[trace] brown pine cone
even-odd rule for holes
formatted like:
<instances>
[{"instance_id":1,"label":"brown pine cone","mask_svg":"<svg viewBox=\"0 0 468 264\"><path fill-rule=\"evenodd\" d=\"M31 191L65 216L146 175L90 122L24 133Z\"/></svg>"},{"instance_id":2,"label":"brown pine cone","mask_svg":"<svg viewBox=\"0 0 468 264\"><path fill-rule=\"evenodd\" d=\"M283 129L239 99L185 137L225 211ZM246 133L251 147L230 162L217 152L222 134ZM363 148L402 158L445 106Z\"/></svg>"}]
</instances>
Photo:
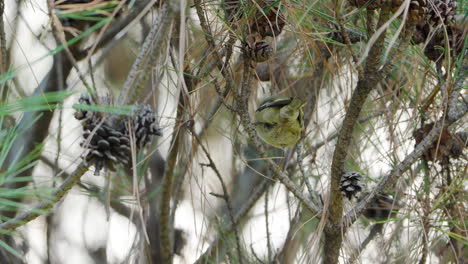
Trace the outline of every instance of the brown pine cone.
<instances>
[{"instance_id":1,"label":"brown pine cone","mask_svg":"<svg viewBox=\"0 0 468 264\"><path fill-rule=\"evenodd\" d=\"M428 150L424 152L423 157L428 161L433 161L442 160L447 157L450 157L456 159L460 157L463 153L463 149L466 148L466 137L465 133L452 134L448 129L444 129L441 134ZM417 145L427 136L434 126L434 123L428 123L414 132L413 136Z\"/></svg>"},{"instance_id":2,"label":"brown pine cone","mask_svg":"<svg viewBox=\"0 0 468 264\"><path fill-rule=\"evenodd\" d=\"M416 26L415 32L412 38L413 45L414 44L419 44L425 42L428 37L430 32L430 28L429 24L425 23L418 23Z\"/></svg>"},{"instance_id":3,"label":"brown pine cone","mask_svg":"<svg viewBox=\"0 0 468 264\"><path fill-rule=\"evenodd\" d=\"M83 157L84 161L92 163L95 167L95 175L98 175L103 168L107 168L113 171L116 164L126 164L130 163L131 154L130 133L128 126L129 120L132 125L132 130L135 136L136 150L138 151L144 148L151 140L154 135L162 135L156 125L156 118L152 109L147 105L141 106L137 105L133 115L122 117L112 114L105 115L101 112L89 111L77 106L73 106L76 110L75 114L75 118L81 121L83 128L83 140L80 145L84 148L88 150L87 154ZM96 103L87 95L82 95L79 100L80 104L85 106L100 105L109 105L109 99L102 97L99 99L100 103Z\"/></svg>"},{"instance_id":4,"label":"brown pine cone","mask_svg":"<svg viewBox=\"0 0 468 264\"><path fill-rule=\"evenodd\" d=\"M447 48L446 46L447 42L445 38L445 31L442 29L438 29L437 31L424 49L424 53L429 59L433 61L437 61L444 58L445 54L444 52ZM458 56L462 51L464 38L466 37L466 30L464 33L463 29L455 25L450 25L445 29L447 30L448 42L451 56Z\"/></svg>"},{"instance_id":5,"label":"brown pine cone","mask_svg":"<svg viewBox=\"0 0 468 264\"><path fill-rule=\"evenodd\" d=\"M446 24L452 24L455 20L455 13L457 6L456 0L412 0L410 4L410 16L418 22L423 24L427 23L431 25L437 25L441 23ZM404 3L404 0L392 0L392 8L394 12Z\"/></svg>"},{"instance_id":6,"label":"brown pine cone","mask_svg":"<svg viewBox=\"0 0 468 264\"><path fill-rule=\"evenodd\" d=\"M236 23L243 17L243 13L242 8L243 2L240 0L225 0L221 2L221 6L225 13L226 20L232 23Z\"/></svg>"},{"instance_id":7,"label":"brown pine cone","mask_svg":"<svg viewBox=\"0 0 468 264\"><path fill-rule=\"evenodd\" d=\"M428 4L427 0L413 0L410 2L409 13L410 19L412 19L412 21L420 22L425 22L426 20L427 15L429 11Z\"/></svg>"},{"instance_id":8,"label":"brown pine cone","mask_svg":"<svg viewBox=\"0 0 468 264\"><path fill-rule=\"evenodd\" d=\"M462 156L463 154L463 150L468 147L468 132L459 132L454 135L454 139L450 152L452 157L454 158L458 158Z\"/></svg>"},{"instance_id":9,"label":"brown pine cone","mask_svg":"<svg viewBox=\"0 0 468 264\"><path fill-rule=\"evenodd\" d=\"M456 0L433 0L433 6L431 6L428 16L428 20L431 24L435 24L436 25L441 23L445 24L449 24L454 22L455 18L455 12L457 7L457 3Z\"/></svg>"},{"instance_id":10,"label":"brown pine cone","mask_svg":"<svg viewBox=\"0 0 468 264\"><path fill-rule=\"evenodd\" d=\"M285 19L280 10L278 6L274 4L278 1L270 0L256 1L262 9L260 10L256 6L257 9L252 18L253 21L250 25L250 29L252 33L258 33L264 38L268 36L275 37L279 35L282 31L286 23Z\"/></svg>"},{"instance_id":11,"label":"brown pine cone","mask_svg":"<svg viewBox=\"0 0 468 264\"><path fill-rule=\"evenodd\" d=\"M362 180L363 176L360 173L356 172L347 172L342 175L342 178L340 184L340 190L345 197L350 201L353 197L357 197L357 194L362 191L364 184L363 185Z\"/></svg>"},{"instance_id":12,"label":"brown pine cone","mask_svg":"<svg viewBox=\"0 0 468 264\"><path fill-rule=\"evenodd\" d=\"M264 62L271 58L273 54L273 49L267 41L262 39L259 35L254 36L250 35L246 39L243 50L244 50L245 57L246 57L253 61L258 62Z\"/></svg>"}]
</instances>

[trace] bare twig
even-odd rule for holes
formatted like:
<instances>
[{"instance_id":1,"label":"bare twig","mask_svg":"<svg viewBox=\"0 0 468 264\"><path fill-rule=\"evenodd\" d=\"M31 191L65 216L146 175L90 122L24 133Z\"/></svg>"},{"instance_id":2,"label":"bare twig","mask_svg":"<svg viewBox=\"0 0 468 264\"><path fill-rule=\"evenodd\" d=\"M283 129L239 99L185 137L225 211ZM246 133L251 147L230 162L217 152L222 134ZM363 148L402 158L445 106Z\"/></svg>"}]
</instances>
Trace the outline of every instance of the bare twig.
<instances>
[{"instance_id":1,"label":"bare twig","mask_svg":"<svg viewBox=\"0 0 468 264\"><path fill-rule=\"evenodd\" d=\"M343 223L344 228L348 227L361 215L365 208L367 208L375 195L381 192L395 183L400 176L415 162L422 156L425 151L431 147L434 141L438 139L442 130L446 128L458 120L465 116L468 111L468 105L463 104L456 110L452 109L457 106L457 94L461 91L461 82L454 92L449 104L447 112L437 121L433 128L429 133L415 148L411 153L384 177L381 180L371 193L367 195L351 210L345 216ZM462 74L461 80L467 74Z\"/></svg>"},{"instance_id":2,"label":"bare twig","mask_svg":"<svg viewBox=\"0 0 468 264\"><path fill-rule=\"evenodd\" d=\"M170 220L170 203L172 196L174 175L175 167L179 149L182 133L176 128L170 150L167 160L167 165L163 181L162 188L162 194L160 210L160 223L161 255L164 263L172 263L172 246Z\"/></svg>"},{"instance_id":3,"label":"bare twig","mask_svg":"<svg viewBox=\"0 0 468 264\"><path fill-rule=\"evenodd\" d=\"M0 19L1 17L0 26L0 75L4 73L6 73L5 72L7 68L7 60L8 62L7 55L6 38L4 28L4 8L5 6L4 1L0 1Z\"/></svg>"},{"instance_id":4,"label":"bare twig","mask_svg":"<svg viewBox=\"0 0 468 264\"><path fill-rule=\"evenodd\" d=\"M376 85L379 79L374 79L380 63L380 56L384 49L386 31L385 29L371 48L365 67L363 76L359 76L359 80L351 98L350 103L341 127L333 156L331 168L331 181L329 190L330 200L328 208L328 221L324 231L325 237L325 242L323 251L324 263L330 264L338 262L339 252L343 240L341 225L343 210L342 196L339 189L342 176L347 155L352 138L352 134L363 106L369 94ZM385 2L380 13L378 27L383 26L387 21L390 15L391 7L391 2Z\"/></svg>"},{"instance_id":5,"label":"bare twig","mask_svg":"<svg viewBox=\"0 0 468 264\"><path fill-rule=\"evenodd\" d=\"M168 33L171 29L175 11L173 6L177 4L165 0L159 13L161 13L153 24L149 33L141 47L138 55L131 69L127 79L117 101L117 105L123 105L127 103L132 103L146 84L152 70L153 66L159 62L159 55L162 54L163 41L167 40ZM132 96L128 96L130 91L132 91Z\"/></svg>"},{"instance_id":6,"label":"bare twig","mask_svg":"<svg viewBox=\"0 0 468 264\"><path fill-rule=\"evenodd\" d=\"M267 188L264 195L265 199L264 209L265 217L266 234L267 244L267 263L271 263L272 259L272 251L270 235L269 224L269 211L268 204L269 198L268 200L269 192L269 188Z\"/></svg>"},{"instance_id":7,"label":"bare twig","mask_svg":"<svg viewBox=\"0 0 468 264\"><path fill-rule=\"evenodd\" d=\"M302 176L302 179L306 186L310 197L313 197L314 193L313 187L312 186L307 176L306 175L302 161L303 159L302 151L299 147L296 152L298 162L297 163Z\"/></svg>"},{"instance_id":8,"label":"bare twig","mask_svg":"<svg viewBox=\"0 0 468 264\"><path fill-rule=\"evenodd\" d=\"M160 238L161 256L163 263L172 263L172 241L171 237L173 229L171 225L171 209L170 211L171 200L173 196L174 181L174 177L176 166L177 157L178 157L183 134L181 130L183 125L186 104L189 98L182 87L179 87L179 101L176 116L176 123L174 129L171 145L168 156L162 185L162 194L160 206Z\"/></svg>"},{"instance_id":9,"label":"bare twig","mask_svg":"<svg viewBox=\"0 0 468 264\"><path fill-rule=\"evenodd\" d=\"M226 226L224 230L225 233L231 232L233 230L234 226L238 224L240 220L244 217L258 200L264 193L266 189L271 182L269 179L264 179L253 191L249 198L244 204L236 213L234 216L234 221ZM211 257L211 255L215 253L220 245L221 239L218 235L215 239L201 256L197 260L195 263L197 264L210 263L206 261Z\"/></svg>"},{"instance_id":10,"label":"bare twig","mask_svg":"<svg viewBox=\"0 0 468 264\"><path fill-rule=\"evenodd\" d=\"M20 160L31 152L39 144L44 141L48 133L48 129L54 113L53 111L36 111L25 113L19 124L19 127L27 127L32 120L38 120L28 129L14 142L12 149L8 154L6 161L1 165L5 168L13 165L15 161ZM37 95L49 92L57 92L61 87L65 87L65 82L72 68L72 64L63 56L63 52L58 52L53 57L53 63L49 72L34 91L34 95ZM99 42L94 52L98 51L98 49L105 46L116 34L136 17L140 11L144 8L147 1L139 1L135 6L134 10L125 18L121 21L112 26ZM26 186L28 182L20 181L15 181L5 185L8 188L20 188ZM82 51L77 51L75 57L78 61L89 55L86 49ZM18 176L29 175L33 172L34 166L24 171ZM0 212L10 218L14 216L14 211ZM59 76L57 73L61 73Z\"/></svg>"},{"instance_id":11,"label":"bare twig","mask_svg":"<svg viewBox=\"0 0 468 264\"><path fill-rule=\"evenodd\" d=\"M236 243L236 249L238 257L238 262L242 264L243 260L241 251L240 238L237 225L234 218L232 204L229 197L228 190L220 173L215 164L208 151L202 143L201 140L193 129L194 128L190 128L190 129L198 144L202 149L209 161L208 165L212 168L221 184L223 192L222 198L225 200L228 209L228 213L230 220L234 232Z\"/></svg>"},{"instance_id":12,"label":"bare twig","mask_svg":"<svg viewBox=\"0 0 468 264\"><path fill-rule=\"evenodd\" d=\"M13 230L26 224L31 221L35 219L39 216L44 214L45 211L49 210L67 194L70 189L80 181L80 179L88 169L90 166L82 162L77 167L73 173L52 193L52 197L50 200L38 203L30 209L12 219L0 224L0 230Z\"/></svg>"},{"instance_id":13,"label":"bare twig","mask_svg":"<svg viewBox=\"0 0 468 264\"><path fill-rule=\"evenodd\" d=\"M343 19L341 13L340 15L341 11L342 5L344 1L340 0L336 0L335 3L335 17L340 29L341 35L342 36L347 48L350 53L354 63L355 64L359 74L360 76L363 72L363 69L361 65L356 62L358 62L358 58L354 52L352 48L352 42L348 33L344 25Z\"/></svg>"},{"instance_id":14,"label":"bare twig","mask_svg":"<svg viewBox=\"0 0 468 264\"><path fill-rule=\"evenodd\" d=\"M327 143L335 139L338 135L338 131L334 131L327 136L326 139L319 142L315 143L307 149L308 153L310 151L316 151ZM375 113L370 114L360 119L357 121L359 125L360 124L364 123L373 118L376 117L380 116L387 112L385 109L384 111L380 111Z\"/></svg>"},{"instance_id":15,"label":"bare twig","mask_svg":"<svg viewBox=\"0 0 468 264\"><path fill-rule=\"evenodd\" d=\"M364 241L360 244L358 249L354 253L354 255L352 255L348 263L351 264L355 263L359 257L359 256L365 249L370 242L380 233L381 233L384 225L385 224L379 223L373 225L368 235Z\"/></svg>"},{"instance_id":16,"label":"bare twig","mask_svg":"<svg viewBox=\"0 0 468 264\"><path fill-rule=\"evenodd\" d=\"M140 193L139 188L137 170L137 157L136 138L135 131L130 120L128 120L126 124L128 131L132 131L129 133L131 152L132 177L132 181L133 189L132 194L136 201L138 208L138 213L140 218L140 222L142 226L141 234L142 232L148 245L150 242L143 215L143 207L141 203ZM110 206L110 188L108 188L108 202ZM110 184L110 178L109 181ZM109 213L108 216L109 218Z\"/></svg>"},{"instance_id":17,"label":"bare twig","mask_svg":"<svg viewBox=\"0 0 468 264\"><path fill-rule=\"evenodd\" d=\"M233 86L232 73L229 66L228 68L221 60L221 55L217 52L216 45L213 39L213 35L209 26L205 18L205 15L201 5L201 0L194 0L194 2L198 17L200 21L200 25L205 33L205 38L209 46L213 53L215 60L215 62L222 74L226 82L225 92L230 92Z\"/></svg>"},{"instance_id":18,"label":"bare twig","mask_svg":"<svg viewBox=\"0 0 468 264\"><path fill-rule=\"evenodd\" d=\"M250 71L249 63L247 60L244 66L244 82L241 91L245 90L245 92L241 92L241 94L234 93L240 119L243 126L255 146L259 151L262 157L266 159L267 167L272 171L275 178L279 179L282 184L286 186L287 189L293 193L295 197L299 199L313 214L315 214L321 211L319 207L312 202L303 194L301 189L280 169L276 163L269 159L264 148L260 144L257 139L254 128L249 116L248 111L248 97L250 93L247 89L250 89L249 79Z\"/></svg>"}]
</instances>

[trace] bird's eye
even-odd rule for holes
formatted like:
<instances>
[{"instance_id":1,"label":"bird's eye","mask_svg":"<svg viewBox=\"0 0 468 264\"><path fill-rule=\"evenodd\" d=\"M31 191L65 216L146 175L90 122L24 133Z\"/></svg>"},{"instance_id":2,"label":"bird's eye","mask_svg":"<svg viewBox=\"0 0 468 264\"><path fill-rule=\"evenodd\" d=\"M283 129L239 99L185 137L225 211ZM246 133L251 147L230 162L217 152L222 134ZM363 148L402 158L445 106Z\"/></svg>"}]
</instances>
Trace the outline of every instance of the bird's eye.
<instances>
[{"instance_id":1,"label":"bird's eye","mask_svg":"<svg viewBox=\"0 0 468 264\"><path fill-rule=\"evenodd\" d=\"M277 124L273 123L264 123L264 125L267 129L271 129Z\"/></svg>"}]
</instances>

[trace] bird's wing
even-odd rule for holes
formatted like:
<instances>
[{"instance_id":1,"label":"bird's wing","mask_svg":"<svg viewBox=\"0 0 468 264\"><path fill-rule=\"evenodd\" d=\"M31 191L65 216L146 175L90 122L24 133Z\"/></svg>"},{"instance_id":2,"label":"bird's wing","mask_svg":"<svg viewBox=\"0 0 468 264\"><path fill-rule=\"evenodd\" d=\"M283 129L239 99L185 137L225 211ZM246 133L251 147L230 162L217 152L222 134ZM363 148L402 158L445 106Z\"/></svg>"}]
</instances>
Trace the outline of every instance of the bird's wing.
<instances>
[{"instance_id":1,"label":"bird's wing","mask_svg":"<svg viewBox=\"0 0 468 264\"><path fill-rule=\"evenodd\" d=\"M262 103L258 109L256 111L258 112L268 107L281 107L290 104L292 100L292 98L277 99L278 98L272 97L271 97L262 102Z\"/></svg>"}]
</instances>

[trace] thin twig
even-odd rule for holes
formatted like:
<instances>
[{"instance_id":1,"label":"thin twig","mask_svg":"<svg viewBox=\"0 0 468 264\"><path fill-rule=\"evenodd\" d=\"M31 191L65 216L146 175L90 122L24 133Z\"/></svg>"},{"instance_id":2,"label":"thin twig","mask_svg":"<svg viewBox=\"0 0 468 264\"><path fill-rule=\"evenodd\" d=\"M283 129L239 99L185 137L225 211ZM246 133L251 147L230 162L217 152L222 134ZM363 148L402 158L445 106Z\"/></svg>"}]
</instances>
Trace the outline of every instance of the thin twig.
<instances>
[{"instance_id":1,"label":"thin twig","mask_svg":"<svg viewBox=\"0 0 468 264\"><path fill-rule=\"evenodd\" d=\"M166 168L162 186L162 195L160 209L160 227L161 253L163 263L172 263L172 246L170 222L170 203L172 195L174 176L175 167L182 135L181 131L176 127L176 130L174 131L173 140L167 160L167 166Z\"/></svg>"},{"instance_id":2,"label":"thin twig","mask_svg":"<svg viewBox=\"0 0 468 264\"><path fill-rule=\"evenodd\" d=\"M51 17L53 28L53 35L56 41L61 44L64 48L64 52L70 62L77 73L79 78L90 94L91 94L93 87L89 85L84 76L81 72L80 68L78 66L78 60L74 56L71 50L69 45L67 43L67 39L65 35L64 29L59 18L58 17L55 12L55 5L54 0L47 0L47 3L49 11L49 16ZM77 49L74 46L73 49Z\"/></svg>"},{"instance_id":3,"label":"thin twig","mask_svg":"<svg viewBox=\"0 0 468 264\"><path fill-rule=\"evenodd\" d=\"M246 60L244 67L244 79L243 86L240 91L246 90L240 94L234 93L236 102L238 109L238 114L240 118L242 124L247 133L255 146L260 153L262 158L266 159L266 163L269 169L272 171L275 178L279 179L282 184L286 186L287 189L293 193L295 197L299 199L311 212L312 214L316 214L320 212L320 208L312 202L304 195L299 187L280 169L276 163L269 159L263 146L258 142L253 124L250 119L248 111L248 97L250 93L250 83L249 85L250 78L248 77L250 74L250 63ZM244 96L244 98L240 96Z\"/></svg>"},{"instance_id":4,"label":"thin twig","mask_svg":"<svg viewBox=\"0 0 468 264\"><path fill-rule=\"evenodd\" d=\"M269 224L269 211L268 204L269 198L268 200L269 192L269 188L267 188L264 195L265 199L264 207L265 219L266 232L267 246L267 263L271 263L272 257L272 251L270 235Z\"/></svg>"},{"instance_id":5,"label":"thin twig","mask_svg":"<svg viewBox=\"0 0 468 264\"><path fill-rule=\"evenodd\" d=\"M67 194L69 190L79 182L81 177L88 171L89 165L82 161L70 175L52 194L52 198L47 201L41 202L35 205L30 209L25 212L20 214L14 218L0 224L0 230L4 231L5 230L13 230L24 225L40 216L44 214L44 212L49 210Z\"/></svg>"},{"instance_id":6,"label":"thin twig","mask_svg":"<svg viewBox=\"0 0 468 264\"><path fill-rule=\"evenodd\" d=\"M132 194L136 201L137 206L140 219L140 223L142 227L142 232L145 238L148 245L150 242L149 238L144 219L143 213L144 209L141 203L141 200L139 188L139 184L137 172L137 146L136 139L135 130L130 119L129 118L126 125L129 132L130 145L131 149L131 158L132 184L133 189ZM108 192L110 193L110 188L108 188ZM110 198L108 202L110 203ZM110 178L109 181L110 183Z\"/></svg>"},{"instance_id":7,"label":"thin twig","mask_svg":"<svg viewBox=\"0 0 468 264\"><path fill-rule=\"evenodd\" d=\"M453 110L452 108L457 106L457 97L456 95L462 88L461 83L454 92L455 96L452 96L448 107L448 111L437 121L433 128L428 134L415 148L411 153L384 177L383 177L374 190L364 197L353 209L348 212L344 218L343 225L344 229L348 227L361 215L365 208L367 208L376 194L380 193L387 188L394 184L403 173L410 168L412 164L418 160L422 156L424 152L432 146L433 142L437 140L442 130L446 128L458 120L464 117L468 111L468 105L462 105L458 110L460 111Z\"/></svg>"},{"instance_id":8,"label":"thin twig","mask_svg":"<svg viewBox=\"0 0 468 264\"><path fill-rule=\"evenodd\" d=\"M363 70L362 65L358 64L358 58L354 52L352 48L352 42L348 33L344 25L343 19L341 14L340 14L342 7L342 3L345 1L340 0L336 0L335 3L335 17L340 29L341 34L348 50L353 60L353 64L356 65L356 69L357 69L360 76L363 72Z\"/></svg>"},{"instance_id":9,"label":"thin twig","mask_svg":"<svg viewBox=\"0 0 468 264\"><path fill-rule=\"evenodd\" d=\"M350 264L354 264L357 260L358 259L360 254L364 251L368 244L380 233L381 233L384 225L385 224L379 223L373 225L368 235L365 240L361 243L359 247L354 254L355 255L352 255L348 263Z\"/></svg>"},{"instance_id":10,"label":"thin twig","mask_svg":"<svg viewBox=\"0 0 468 264\"><path fill-rule=\"evenodd\" d=\"M306 186L309 193L310 197L313 197L314 192L311 184L309 180L306 175L304 167L302 162L303 158L301 149L299 147L296 152L297 156L297 160L300 162L297 162L299 169L301 173L302 179Z\"/></svg>"},{"instance_id":11,"label":"thin twig","mask_svg":"<svg viewBox=\"0 0 468 264\"><path fill-rule=\"evenodd\" d=\"M424 204L422 204L423 215L421 217L420 215L423 229L422 236L421 256L419 262L419 264L426 264L426 261L429 253L429 249L428 240L430 229L431 229L429 219L430 210L430 206L429 202L428 195L427 193L424 193L425 197L424 198Z\"/></svg>"},{"instance_id":12,"label":"thin twig","mask_svg":"<svg viewBox=\"0 0 468 264\"><path fill-rule=\"evenodd\" d=\"M228 190L220 173L215 164L208 151L202 143L201 140L193 129L192 126L190 129L192 134L195 138L202 150L205 154L209 161L209 167L211 167L215 173L222 187L223 193L222 197L225 201L228 209L228 213L232 226L234 233L236 245L236 249L238 257L238 262L242 264L243 260L241 251L240 238L238 228L233 215L233 209L232 204L229 197Z\"/></svg>"},{"instance_id":13,"label":"thin twig","mask_svg":"<svg viewBox=\"0 0 468 264\"><path fill-rule=\"evenodd\" d=\"M186 103L189 98L185 98L189 95L185 95L185 90L179 86L179 101L176 116L176 122L174 129L171 145L167 159L165 171L162 186L162 194L160 206L160 224L161 256L163 263L171 264L173 259L172 244L173 246L171 237L172 233L171 218L171 209L170 211L171 200L173 196L174 181L177 157L178 157L183 134L181 130L184 119L184 114Z\"/></svg>"},{"instance_id":14,"label":"thin twig","mask_svg":"<svg viewBox=\"0 0 468 264\"><path fill-rule=\"evenodd\" d=\"M326 138L326 139L316 143L311 146L307 149L307 152L314 151L316 151L327 143L335 139L338 135L338 130L329 134ZM387 110L383 110L375 113L372 113L364 117L359 119L357 122L360 124L364 123L371 119L375 117L378 117L382 115L387 112Z\"/></svg>"},{"instance_id":15,"label":"thin twig","mask_svg":"<svg viewBox=\"0 0 468 264\"><path fill-rule=\"evenodd\" d=\"M9 152L6 161L1 165L5 167L11 166L16 160L20 160L27 155L39 144L45 139L48 134L48 129L54 113L53 111L34 111L25 113L19 124L20 127L27 127L32 120L38 120L34 124L17 139L13 144L12 151ZM69 61L64 58L63 52L54 54L52 67L49 72L42 80L34 92L35 95L58 91L59 88L64 86L65 81L71 72L72 66ZM110 28L104 36L99 42L94 52L103 47L110 41L127 25L134 19L143 8L147 1L138 1L135 5L130 14ZM15 189L26 186L29 183L25 181L16 181L10 184L6 184L6 187ZM88 55L88 49L76 52L75 58L79 61ZM17 176L31 175L34 166L32 166ZM1 212L1 213L9 217L13 217L16 211ZM61 76L57 76L57 72L62 72Z\"/></svg>"},{"instance_id":16,"label":"thin twig","mask_svg":"<svg viewBox=\"0 0 468 264\"><path fill-rule=\"evenodd\" d=\"M263 179L261 183L253 190L252 194L242 207L238 210L234 216L234 221L225 227L224 232L227 233L232 231L235 225L237 225L245 216L255 204L258 200L264 193L266 189L271 182L269 179ZM197 260L194 264L199 264L208 263L206 262L212 254L216 252L219 247L221 243L222 238L218 236L215 239L205 251Z\"/></svg>"},{"instance_id":17,"label":"thin twig","mask_svg":"<svg viewBox=\"0 0 468 264\"><path fill-rule=\"evenodd\" d=\"M174 18L174 11L173 6L175 4L168 0L164 2L159 15L153 24L149 33L141 47L138 55L134 62L118 98L117 105L123 105L127 103L133 103L133 101L146 84L152 70L153 66L159 62L159 57L163 41L165 41L171 28L172 22ZM130 91L132 91L132 96L128 96Z\"/></svg>"},{"instance_id":18,"label":"thin twig","mask_svg":"<svg viewBox=\"0 0 468 264\"><path fill-rule=\"evenodd\" d=\"M205 33L205 38L208 44L214 55L215 61L218 68L221 72L226 82L225 92L231 91L233 84L232 73L230 67L225 66L221 59L221 55L217 51L215 43L213 39L213 35L209 26L205 18L204 12L201 6L201 0L194 0L194 2L197 13L202 29Z\"/></svg>"},{"instance_id":19,"label":"thin twig","mask_svg":"<svg viewBox=\"0 0 468 264\"><path fill-rule=\"evenodd\" d=\"M359 80L351 98L348 110L342 123L333 155L331 170L328 211L329 216L327 224L324 231L325 238L325 242L323 251L324 263L337 263L342 242L343 237L340 229L343 212L343 205L341 193L339 189L345 163L352 138L353 131L364 104L368 96L379 80L373 79L373 75L377 72L380 61L380 56L383 52L386 33L386 29L378 38L370 50L363 76L359 76ZM390 15L391 7L391 2L385 2L381 11L378 26L379 28L386 23Z\"/></svg>"},{"instance_id":20,"label":"thin twig","mask_svg":"<svg viewBox=\"0 0 468 264\"><path fill-rule=\"evenodd\" d=\"M254 249L252 244L251 243L250 248L252 253L257 262L257 263L264 264L266 263L260 259L260 258L256 253Z\"/></svg>"},{"instance_id":21,"label":"thin twig","mask_svg":"<svg viewBox=\"0 0 468 264\"><path fill-rule=\"evenodd\" d=\"M7 68L7 64L8 60L7 55L6 38L4 28L4 8L5 6L4 1L0 1L0 75L4 74ZM2 101L0 97L0 102Z\"/></svg>"}]
</instances>

